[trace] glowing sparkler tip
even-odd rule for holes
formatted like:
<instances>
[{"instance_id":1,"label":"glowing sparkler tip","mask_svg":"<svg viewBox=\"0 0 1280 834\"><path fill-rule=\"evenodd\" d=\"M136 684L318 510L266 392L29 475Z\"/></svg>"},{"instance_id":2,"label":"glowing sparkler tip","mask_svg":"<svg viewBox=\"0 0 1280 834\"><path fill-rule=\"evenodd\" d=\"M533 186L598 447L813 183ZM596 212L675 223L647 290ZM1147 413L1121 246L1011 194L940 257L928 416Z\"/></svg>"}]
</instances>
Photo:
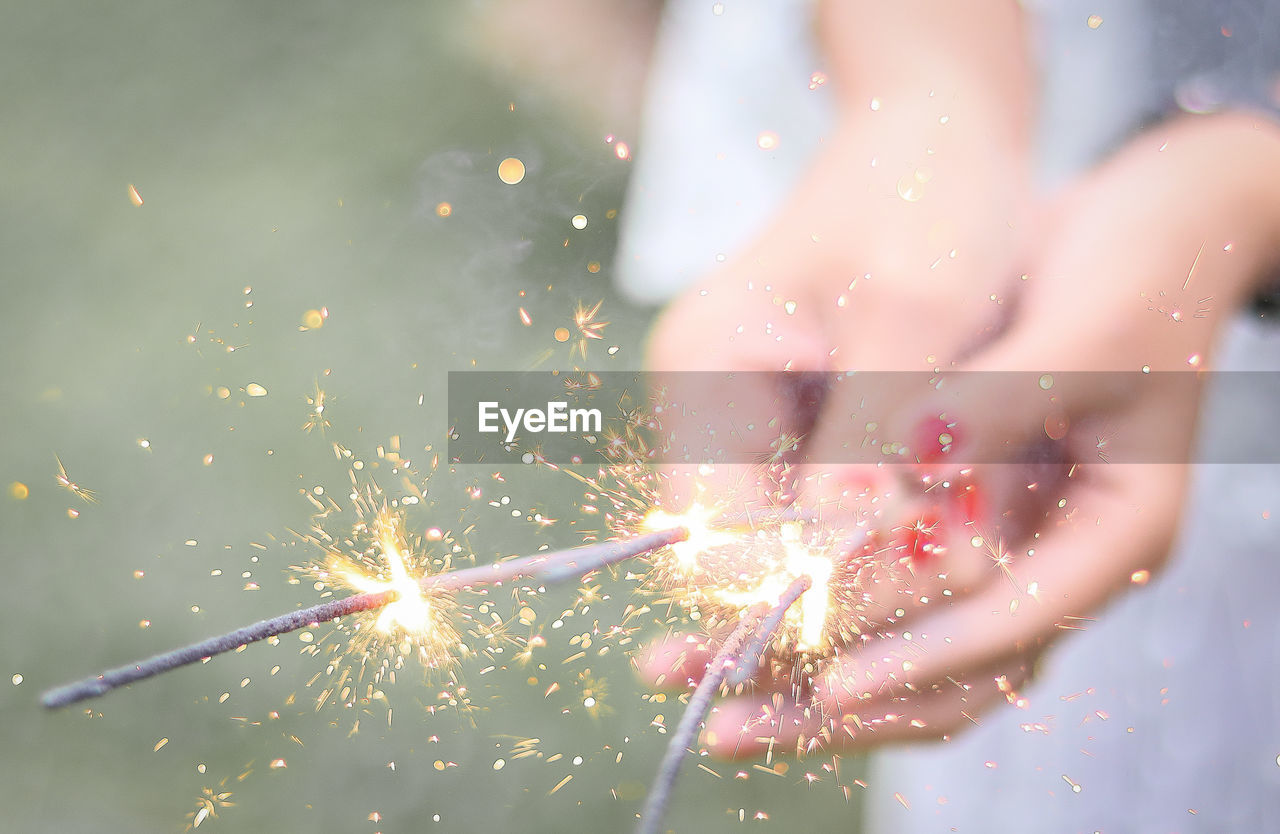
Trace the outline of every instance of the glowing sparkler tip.
<instances>
[{"instance_id":1,"label":"glowing sparkler tip","mask_svg":"<svg viewBox=\"0 0 1280 834\"><path fill-rule=\"evenodd\" d=\"M841 604L832 593L844 580L837 577L836 552L841 546L827 529L808 530L804 521L775 521L759 527L726 521L723 507L696 502L680 514L655 509L642 522L651 531L680 525L688 530L687 540L670 545L671 558L662 566L664 581L680 588L677 595L687 600L688 604L738 612L757 604L778 605L801 580L805 586L798 601L786 607L781 640L800 652L821 651L830 645L833 633L841 631Z\"/></svg>"},{"instance_id":2,"label":"glowing sparkler tip","mask_svg":"<svg viewBox=\"0 0 1280 834\"><path fill-rule=\"evenodd\" d=\"M379 512L374 521L378 546L387 575L375 574L357 569L349 564L341 566L340 571L343 580L353 588L366 593L392 592L392 600L380 612L375 622L377 631L385 635L401 632L417 635L426 635L433 630L433 613L431 604L424 594L417 578L410 573L408 548L403 544L398 517L384 508Z\"/></svg>"},{"instance_id":3,"label":"glowing sparkler tip","mask_svg":"<svg viewBox=\"0 0 1280 834\"><path fill-rule=\"evenodd\" d=\"M379 542L384 560L390 573L390 579L382 582L383 589L394 591L395 599L382 610L376 622L377 629L385 634L390 634L398 628L411 633L420 633L428 629L431 621L430 603L423 595L417 579L411 576L406 563L405 548L401 545L399 528L396 517L384 511L378 515Z\"/></svg>"},{"instance_id":4,"label":"glowing sparkler tip","mask_svg":"<svg viewBox=\"0 0 1280 834\"><path fill-rule=\"evenodd\" d=\"M675 514L658 509L651 511L644 520L646 530L657 531L679 527L687 532L685 540L671 545L671 551L675 555L678 569L682 572L692 574L698 566L698 555L706 550L733 542L736 538L727 531L715 530L711 523L719 511L696 503L683 513Z\"/></svg>"}]
</instances>

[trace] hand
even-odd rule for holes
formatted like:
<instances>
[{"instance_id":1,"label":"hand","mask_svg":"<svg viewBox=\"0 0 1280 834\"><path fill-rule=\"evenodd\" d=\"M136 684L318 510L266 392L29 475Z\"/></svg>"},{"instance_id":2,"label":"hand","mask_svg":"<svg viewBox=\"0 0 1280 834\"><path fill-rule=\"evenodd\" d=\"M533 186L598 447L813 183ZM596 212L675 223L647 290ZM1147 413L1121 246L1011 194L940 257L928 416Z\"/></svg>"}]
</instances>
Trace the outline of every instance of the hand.
<instances>
[{"instance_id":1,"label":"hand","mask_svg":"<svg viewBox=\"0 0 1280 834\"><path fill-rule=\"evenodd\" d=\"M1222 324L1267 267L1276 264L1280 206L1267 179L1280 169L1280 131L1244 115L1179 120L1138 138L1112 161L1086 177L1058 202L1027 274L1016 317L999 339L960 365L965 371L1006 371L1187 371L1177 384L1115 390L1088 373L1053 382L1054 401L1040 386L1009 391L997 403L960 395L939 415L936 401L907 412L947 422L950 452L923 448L932 457L1024 463L968 467L942 462L924 472L924 484L977 483L990 508L1020 508L979 517L947 533L940 555L913 582L912 600L895 623L836 656L812 681L813 694L797 698L786 680L724 703L708 723L706 742L719 755L753 755L769 738L781 749L825 744L848 747L947 735L977 720L978 712L1002 700L1020 703L1019 689L1040 653L1061 631L1079 627L1117 590L1146 580L1164 559L1177 524L1198 400L1198 377ZM1159 451L1167 463L1100 461L1099 426L1121 451L1141 437L1143 454ZM1026 450L1048 446L1064 465L1028 468Z\"/></svg>"},{"instance_id":2,"label":"hand","mask_svg":"<svg viewBox=\"0 0 1280 834\"><path fill-rule=\"evenodd\" d=\"M652 334L647 366L658 371L822 371L851 369L926 370L949 363L999 322L998 293L1014 274L1018 237L1024 233L1033 79L1020 8L1007 0L986 0L963 8L930 0L904 0L898 3L819 2L817 24L837 123L805 177L752 246L669 307ZM722 450L735 458L777 452L779 438L823 432L816 399L787 379L737 379L729 392L695 391L703 402L719 403L710 436L704 419L687 418L664 425L694 460ZM675 471L664 503L679 507L695 498L687 472ZM838 426L808 439L812 459L823 458L825 446L844 440ZM719 487L742 480L721 472Z\"/></svg>"},{"instance_id":3,"label":"hand","mask_svg":"<svg viewBox=\"0 0 1280 834\"><path fill-rule=\"evenodd\" d=\"M667 377L673 401L709 404L698 416L664 420L664 428L695 461L722 450L735 459L773 452L781 436L807 435L806 456L819 461L845 441L846 424L827 419L826 415L850 411L832 399L787 397L785 372L864 370L927 371L946 366L984 340L1004 314L999 301L1015 278L1020 235L1030 222L1025 206L1025 155L1016 149L978 148L961 132L941 130L931 102L925 111L891 124L865 118L846 120L776 218L749 249L669 305L650 335L647 364L652 371L773 372L739 376L722 391L703 388L716 377ZM694 498L687 486L676 484L666 500L679 506ZM893 396L876 407L887 417Z\"/></svg>"},{"instance_id":4,"label":"hand","mask_svg":"<svg viewBox=\"0 0 1280 834\"><path fill-rule=\"evenodd\" d=\"M939 125L937 113L925 112L891 131L868 121L848 121L767 231L746 252L675 302L666 312L650 337L649 368L682 372L669 378L668 398L683 407L686 397L719 404L719 412L695 414L665 408L664 429L697 460L709 445L744 455L772 455L781 435L809 435L800 445L813 461L834 459L850 413L838 397L792 397L782 388L791 377L778 371L925 370L951 365L998 326L1005 286L1017 280L1017 241L1026 218L1019 195L1025 191L1024 155L1014 150L975 147L960 135L920 138L919 124ZM802 502L825 500L820 493L857 491L884 478L884 470L866 466L806 468ZM730 492L755 498L753 472L740 467L719 467L714 476L698 478L714 499ZM681 507L697 497L691 467L669 469L671 483L663 505ZM903 590L896 574L901 548L887 548L885 573L874 589L884 608ZM694 379L690 391L677 390L697 371L774 371L749 379L739 376L722 389L707 391L707 378ZM685 667L649 670L677 684L701 673L695 655ZM915 390L890 391L875 408L886 417ZM654 652L684 654L682 637ZM929 160L929 172L915 176L920 159Z\"/></svg>"},{"instance_id":5,"label":"hand","mask_svg":"<svg viewBox=\"0 0 1280 834\"><path fill-rule=\"evenodd\" d=\"M803 376L777 373L855 369L924 370L947 366L988 336L1001 320L1000 292L1014 278L1019 236L1024 233L1030 76L1017 5L1000 0L962 9L910 1L895 5L823 3L820 10L839 122L806 177L754 245L670 306L651 336L648 366L659 371L767 371L708 391L714 379L673 378L669 399L683 407L687 398L711 405L710 413L664 409L663 428L693 462L720 450L737 459L788 459L789 440L803 435L810 460L824 460L844 442L844 426L827 418L848 410L833 397L813 396ZM871 466L810 469L811 478L773 490L740 465L697 478L714 499L730 494L786 503L804 486L808 502L829 491L839 495L882 479ZM664 507L680 509L698 497L693 466L669 467ZM889 392L873 409L888 414L906 392ZM896 46L905 38L917 47L908 53Z\"/></svg>"}]
</instances>

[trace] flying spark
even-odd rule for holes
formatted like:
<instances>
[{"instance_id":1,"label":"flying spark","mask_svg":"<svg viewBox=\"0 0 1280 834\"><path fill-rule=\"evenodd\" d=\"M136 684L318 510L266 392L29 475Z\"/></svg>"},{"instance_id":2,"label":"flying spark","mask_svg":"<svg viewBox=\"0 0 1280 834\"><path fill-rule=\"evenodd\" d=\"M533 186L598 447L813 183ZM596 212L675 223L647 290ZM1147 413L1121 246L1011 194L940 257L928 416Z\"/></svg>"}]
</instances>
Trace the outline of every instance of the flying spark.
<instances>
[{"instance_id":1,"label":"flying spark","mask_svg":"<svg viewBox=\"0 0 1280 834\"><path fill-rule=\"evenodd\" d=\"M72 481L65 467L56 454L55 459L58 466L58 471L54 477L58 485L66 489L87 503L97 503L96 492L82 487Z\"/></svg>"}]
</instances>

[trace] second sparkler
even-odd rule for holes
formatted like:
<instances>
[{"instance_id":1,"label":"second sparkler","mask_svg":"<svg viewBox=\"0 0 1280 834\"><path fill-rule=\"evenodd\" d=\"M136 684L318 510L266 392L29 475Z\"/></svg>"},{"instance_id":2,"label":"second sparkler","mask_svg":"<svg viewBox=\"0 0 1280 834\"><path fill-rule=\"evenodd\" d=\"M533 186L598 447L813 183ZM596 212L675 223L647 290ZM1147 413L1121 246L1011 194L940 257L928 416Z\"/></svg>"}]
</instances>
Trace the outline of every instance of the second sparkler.
<instances>
[{"instance_id":1,"label":"second sparkler","mask_svg":"<svg viewBox=\"0 0 1280 834\"><path fill-rule=\"evenodd\" d=\"M358 594L266 619L248 626L133 663L106 670L101 673L45 692L42 699L47 708L58 708L106 694L116 688L236 649L248 644L355 613L387 608L398 621L411 615L395 610L397 606L413 607L421 603L423 595L507 582L524 577L537 577L546 582L563 581L686 540L690 533L686 527L677 526L625 540L603 542L573 549L542 553L492 564L425 576L413 581L393 570L391 580L374 582L377 587ZM402 565L398 554L385 553L389 565ZM390 535L383 544L387 552L395 546Z\"/></svg>"}]
</instances>

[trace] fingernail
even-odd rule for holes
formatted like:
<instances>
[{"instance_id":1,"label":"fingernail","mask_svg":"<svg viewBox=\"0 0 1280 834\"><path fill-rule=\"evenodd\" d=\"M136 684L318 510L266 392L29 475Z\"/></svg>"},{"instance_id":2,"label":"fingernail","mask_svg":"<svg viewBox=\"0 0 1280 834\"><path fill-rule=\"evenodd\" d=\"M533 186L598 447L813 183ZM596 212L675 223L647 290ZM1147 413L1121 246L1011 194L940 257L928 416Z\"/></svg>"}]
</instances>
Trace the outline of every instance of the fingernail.
<instances>
[{"instance_id":1,"label":"fingernail","mask_svg":"<svg viewBox=\"0 0 1280 834\"><path fill-rule=\"evenodd\" d=\"M959 436L956 426L956 421L947 419L942 416L930 416L919 422L911 436L912 450L919 462L925 464L935 464L940 462L951 453L959 441Z\"/></svg>"}]
</instances>

